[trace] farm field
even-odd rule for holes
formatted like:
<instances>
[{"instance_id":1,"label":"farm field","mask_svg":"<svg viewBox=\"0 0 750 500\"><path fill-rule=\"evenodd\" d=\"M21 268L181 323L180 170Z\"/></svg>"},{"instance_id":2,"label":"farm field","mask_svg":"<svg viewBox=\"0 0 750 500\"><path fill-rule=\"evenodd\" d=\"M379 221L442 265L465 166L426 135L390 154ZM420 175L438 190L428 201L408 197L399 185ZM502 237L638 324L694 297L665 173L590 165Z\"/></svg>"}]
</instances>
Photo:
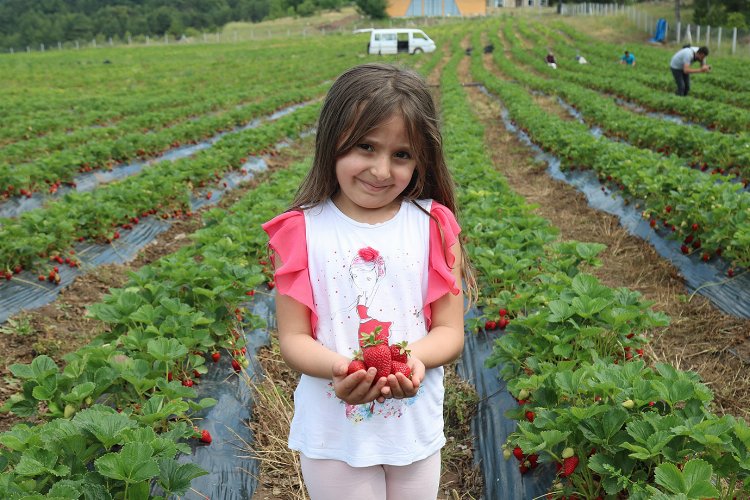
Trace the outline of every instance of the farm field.
<instances>
[{"instance_id":1,"label":"farm field","mask_svg":"<svg viewBox=\"0 0 750 500\"><path fill-rule=\"evenodd\" d=\"M750 498L750 181L750 95L744 62L728 57L711 57L712 73L693 76L691 98L674 97L667 63L675 48L649 46L628 28L626 18L594 18L586 25L550 14L450 21L428 29L438 52L386 59L413 67L429 81L441 112L448 163L457 181L462 232L480 284L479 302L468 314L464 366L451 367L446 398L447 446L443 453L443 498L498 498L498 476L516 486L504 498L531 498L530 493L557 498ZM230 474L228 498L304 498L295 457L283 449L295 375L283 368L274 338L273 285L261 224L286 208L310 161L318 106L334 78L348 67L380 57L365 56L362 36L335 33L324 36L276 38L231 44L194 44L1 55L0 156L0 367L0 498L206 498L219 495L212 477ZM245 404L249 423L237 418L232 429L218 417L230 398ZM490 371L495 393L484 393L466 373L469 362ZM624 46L638 55L636 69L616 64ZM491 435L481 423L494 418L510 424ZM231 457L237 455L255 470L238 472ZM543 63L549 49L559 58L557 71ZM577 51L590 62L578 66Z\"/></svg>"}]
</instances>

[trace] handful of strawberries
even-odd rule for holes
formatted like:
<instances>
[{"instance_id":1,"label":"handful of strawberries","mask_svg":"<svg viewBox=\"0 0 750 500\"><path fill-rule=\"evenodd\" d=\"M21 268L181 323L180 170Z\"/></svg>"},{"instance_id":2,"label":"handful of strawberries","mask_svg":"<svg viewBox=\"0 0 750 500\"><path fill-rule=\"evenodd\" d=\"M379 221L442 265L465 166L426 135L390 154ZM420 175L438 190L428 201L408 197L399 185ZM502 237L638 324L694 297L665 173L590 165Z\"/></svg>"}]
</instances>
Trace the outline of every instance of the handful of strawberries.
<instances>
[{"instance_id":1,"label":"handful of strawberries","mask_svg":"<svg viewBox=\"0 0 750 500\"><path fill-rule=\"evenodd\" d=\"M348 375L360 370L365 370L374 366L377 370L375 381L382 377L386 377L390 374L402 373L409 379L411 375L411 371L407 363L409 352L406 341L395 344L389 345L387 335L381 335L382 329L379 325L371 334L361 333L359 341L361 350L356 352L354 358L350 363L348 369Z\"/></svg>"}]
</instances>

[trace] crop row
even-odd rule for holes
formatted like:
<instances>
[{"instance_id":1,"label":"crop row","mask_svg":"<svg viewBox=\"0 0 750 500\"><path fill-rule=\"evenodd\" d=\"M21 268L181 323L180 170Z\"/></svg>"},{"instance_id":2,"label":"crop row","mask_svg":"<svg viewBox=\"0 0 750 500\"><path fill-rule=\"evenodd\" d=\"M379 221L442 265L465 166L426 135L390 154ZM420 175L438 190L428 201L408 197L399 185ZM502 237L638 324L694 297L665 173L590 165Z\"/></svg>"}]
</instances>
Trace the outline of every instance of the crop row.
<instances>
[{"instance_id":1,"label":"crop row","mask_svg":"<svg viewBox=\"0 0 750 500\"><path fill-rule=\"evenodd\" d=\"M442 86L442 107L446 120L448 158L460 188L461 223L468 231L467 244L482 283L482 304L491 329L498 315L507 318L487 364L497 367L520 405L505 415L519 421L517 430L510 435L503 451L518 458L521 474L545 462L558 463L559 471L548 498L592 498L622 494L630 498L665 498L700 491L706 495L731 499L737 479L750 486L747 461L750 456L750 430L745 422L729 416L718 417L710 412L711 392L694 373L679 371L667 365L646 366L641 357L649 333L666 323L667 317L652 311L638 293L624 288L610 289L579 269L583 265L596 265L601 246L570 241L555 243L556 231L532 213L509 189L503 178L487 166L491 164L482 141L485 132L472 115L455 71L461 57L455 56L444 72ZM503 82L489 89L500 93L506 104L517 103L519 108L535 107L515 85ZM482 67L481 56L475 54L471 60L473 77L488 84L494 78ZM473 33L472 46L479 46L479 33ZM462 53L457 43L453 43L457 55Z\"/></svg>"},{"instance_id":2,"label":"crop row","mask_svg":"<svg viewBox=\"0 0 750 500\"><path fill-rule=\"evenodd\" d=\"M76 175L93 170L110 168L117 163L154 156L184 144L192 144L221 132L242 126L263 115L269 115L275 110L318 97L323 90L321 84L305 88L293 87L255 103L218 114L212 114L197 120L189 120L172 127L148 133L137 131L127 132L120 137L109 139L104 138L78 147L60 151L19 166L5 165L0 166L0 188L4 196L8 197L22 193L28 196L41 189L54 193L61 184L73 184Z\"/></svg>"},{"instance_id":3,"label":"crop row","mask_svg":"<svg viewBox=\"0 0 750 500\"><path fill-rule=\"evenodd\" d=\"M750 181L750 136L746 133L728 135L709 131L697 125L681 125L631 112L617 105L610 99L580 85L567 82L563 79L556 78L557 72L549 72L544 62L522 50L507 26L504 32L505 39L511 44L511 50L516 61L532 67L548 78L542 78L516 67L503 57L495 57L503 72L532 88L551 94L557 94L581 113L586 121L595 123L610 136L626 140L637 147L644 147L668 154L675 154L683 158L688 165L717 174L731 174L740 178L746 187Z\"/></svg>"},{"instance_id":4,"label":"crop row","mask_svg":"<svg viewBox=\"0 0 750 500\"><path fill-rule=\"evenodd\" d=\"M750 131L750 111L724 103L720 97L711 102L698 99L686 99L671 92L659 92L647 86L623 77L623 68L608 66L596 67L592 64L582 65L572 63L568 65L558 65L558 77L586 87L608 92L631 101L636 102L652 110L676 114L702 124L711 129L718 129L729 133ZM545 40L519 21L518 26L524 37L537 45L530 49L542 61L546 55ZM556 49L563 59L573 60L575 49L558 45Z\"/></svg>"},{"instance_id":5,"label":"crop row","mask_svg":"<svg viewBox=\"0 0 750 500\"><path fill-rule=\"evenodd\" d=\"M709 94L714 95L719 89L723 89L722 100L728 102L748 107L750 92L747 86L747 79L750 75L742 63L735 58L709 56L709 60L712 67L711 73L703 76L706 86L712 88ZM636 49L637 61L637 67L642 65L649 70L648 74L655 77L663 89L673 89L674 83L668 70L668 64L673 54L679 47L673 46L666 49L643 44L639 44ZM561 22L551 23L553 29L562 33L575 44L581 47L586 47L587 53L598 55L600 59L610 62L618 61L623 52L627 47L593 38ZM701 96L703 90L695 88L696 95ZM638 76L634 76L645 83L648 79Z\"/></svg>"},{"instance_id":6,"label":"crop row","mask_svg":"<svg viewBox=\"0 0 750 500\"><path fill-rule=\"evenodd\" d=\"M295 137L315 124L318 105L307 105L274 121L234 134L226 135L211 148L200 152L192 157L171 162L163 161L135 176L102 187L92 192L66 194L64 198L45 207L27 212L15 219L5 220L0 228L0 267L9 270L37 268L45 259L66 257L74 242L86 239L109 241L119 238L119 231L138 223L139 218L150 215L165 217L190 212L189 197L193 189L211 182L216 182L228 171L241 169L248 155L259 155L287 137Z\"/></svg>"},{"instance_id":7,"label":"crop row","mask_svg":"<svg viewBox=\"0 0 750 500\"><path fill-rule=\"evenodd\" d=\"M611 187L620 189L641 207L655 229L663 228L672 238L684 238L687 243L683 246L685 253L700 252L703 259L707 261L720 254L737 266L746 267L750 262L750 231L747 223L750 218L750 196L739 183L718 182L701 172L684 166L679 158L667 157L623 143L592 136L585 125L552 116L539 109L524 90L515 85L505 83L483 71L479 80L506 103L512 118L541 147L560 157L564 168L591 168ZM497 51L493 56L498 59L504 56Z\"/></svg>"}]
</instances>

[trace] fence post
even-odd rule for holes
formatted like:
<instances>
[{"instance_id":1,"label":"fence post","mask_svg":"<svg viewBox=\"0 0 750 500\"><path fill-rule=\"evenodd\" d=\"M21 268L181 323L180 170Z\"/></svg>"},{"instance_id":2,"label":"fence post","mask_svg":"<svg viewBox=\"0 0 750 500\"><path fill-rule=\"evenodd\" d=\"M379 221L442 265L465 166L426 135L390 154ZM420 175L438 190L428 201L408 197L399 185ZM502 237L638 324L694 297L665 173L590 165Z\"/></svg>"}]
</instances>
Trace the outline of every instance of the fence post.
<instances>
[{"instance_id":1,"label":"fence post","mask_svg":"<svg viewBox=\"0 0 750 500\"><path fill-rule=\"evenodd\" d=\"M76 49L79 50L80 48L79 42L77 39L75 42Z\"/></svg>"},{"instance_id":2,"label":"fence post","mask_svg":"<svg viewBox=\"0 0 750 500\"><path fill-rule=\"evenodd\" d=\"M12 46L10 49L10 53L13 54L14 54L14 49Z\"/></svg>"},{"instance_id":3,"label":"fence post","mask_svg":"<svg viewBox=\"0 0 750 500\"><path fill-rule=\"evenodd\" d=\"M676 39L676 43L679 44L681 39L681 22L679 21L677 22Z\"/></svg>"},{"instance_id":4,"label":"fence post","mask_svg":"<svg viewBox=\"0 0 750 500\"><path fill-rule=\"evenodd\" d=\"M96 39L94 39L96 38L92 39L92 45L95 49L96 47Z\"/></svg>"},{"instance_id":5,"label":"fence post","mask_svg":"<svg viewBox=\"0 0 750 500\"><path fill-rule=\"evenodd\" d=\"M43 43L41 43L40 46L40 51L43 52L45 51L45 47Z\"/></svg>"},{"instance_id":6,"label":"fence post","mask_svg":"<svg viewBox=\"0 0 750 500\"><path fill-rule=\"evenodd\" d=\"M58 50L62 50L62 44L59 40L58 43Z\"/></svg>"},{"instance_id":7,"label":"fence post","mask_svg":"<svg viewBox=\"0 0 750 500\"><path fill-rule=\"evenodd\" d=\"M696 43L700 44L701 36L701 26L699 25L697 25L696 30Z\"/></svg>"},{"instance_id":8,"label":"fence post","mask_svg":"<svg viewBox=\"0 0 750 500\"><path fill-rule=\"evenodd\" d=\"M150 45L150 37L148 34L146 37L146 45Z\"/></svg>"},{"instance_id":9,"label":"fence post","mask_svg":"<svg viewBox=\"0 0 750 500\"><path fill-rule=\"evenodd\" d=\"M718 29L717 40L717 52L721 49L722 29L722 28L720 25Z\"/></svg>"},{"instance_id":10,"label":"fence post","mask_svg":"<svg viewBox=\"0 0 750 500\"><path fill-rule=\"evenodd\" d=\"M109 45L112 46L113 46L113 41L111 35L109 38Z\"/></svg>"},{"instance_id":11,"label":"fence post","mask_svg":"<svg viewBox=\"0 0 750 500\"><path fill-rule=\"evenodd\" d=\"M692 37L691 33L690 24L688 24L686 30L686 42L691 45L692 45Z\"/></svg>"},{"instance_id":12,"label":"fence post","mask_svg":"<svg viewBox=\"0 0 750 500\"><path fill-rule=\"evenodd\" d=\"M737 28L735 27L733 28L732 47L731 54L734 55L736 51L737 35Z\"/></svg>"},{"instance_id":13,"label":"fence post","mask_svg":"<svg viewBox=\"0 0 750 500\"><path fill-rule=\"evenodd\" d=\"M706 41L705 45L708 47L710 43L710 35L711 29L710 25L708 25L706 31Z\"/></svg>"}]
</instances>

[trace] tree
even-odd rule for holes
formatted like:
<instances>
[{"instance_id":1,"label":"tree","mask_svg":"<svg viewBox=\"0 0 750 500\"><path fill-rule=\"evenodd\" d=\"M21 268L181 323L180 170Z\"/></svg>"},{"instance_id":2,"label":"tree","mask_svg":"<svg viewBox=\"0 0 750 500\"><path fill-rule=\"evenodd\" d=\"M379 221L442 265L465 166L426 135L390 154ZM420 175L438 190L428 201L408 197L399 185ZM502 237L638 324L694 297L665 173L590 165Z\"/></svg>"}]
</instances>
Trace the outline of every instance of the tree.
<instances>
[{"instance_id":1,"label":"tree","mask_svg":"<svg viewBox=\"0 0 750 500\"><path fill-rule=\"evenodd\" d=\"M355 4L357 9L360 14L373 19L385 19L389 17L386 10L387 6L386 0L355 0Z\"/></svg>"}]
</instances>

